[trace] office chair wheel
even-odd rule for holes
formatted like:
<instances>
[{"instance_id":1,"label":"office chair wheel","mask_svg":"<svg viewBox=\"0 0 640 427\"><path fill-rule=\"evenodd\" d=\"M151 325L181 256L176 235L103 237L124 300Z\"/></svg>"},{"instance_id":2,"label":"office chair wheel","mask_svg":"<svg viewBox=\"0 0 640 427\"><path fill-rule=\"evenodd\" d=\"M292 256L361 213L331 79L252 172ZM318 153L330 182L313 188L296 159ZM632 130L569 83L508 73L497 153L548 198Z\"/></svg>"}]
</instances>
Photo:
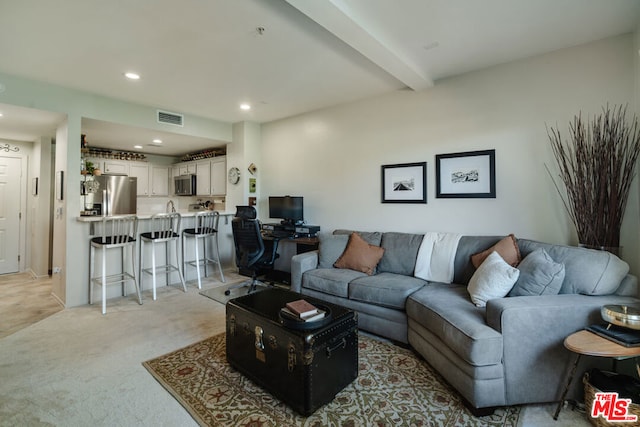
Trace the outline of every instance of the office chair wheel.
<instances>
[{"instance_id":1,"label":"office chair wheel","mask_svg":"<svg viewBox=\"0 0 640 427\"><path fill-rule=\"evenodd\" d=\"M229 296L231 292L228 288L227 290L225 290L224 294L226 295L224 296Z\"/></svg>"}]
</instances>

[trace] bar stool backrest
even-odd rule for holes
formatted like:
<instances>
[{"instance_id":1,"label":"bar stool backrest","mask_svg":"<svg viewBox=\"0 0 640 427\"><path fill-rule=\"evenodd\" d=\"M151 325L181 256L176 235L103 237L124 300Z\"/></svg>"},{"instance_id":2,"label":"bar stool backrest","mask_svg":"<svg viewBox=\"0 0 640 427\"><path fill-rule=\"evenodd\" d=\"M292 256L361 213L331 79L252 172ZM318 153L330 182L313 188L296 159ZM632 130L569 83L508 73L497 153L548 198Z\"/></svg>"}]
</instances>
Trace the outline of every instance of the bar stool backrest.
<instances>
[{"instance_id":1,"label":"bar stool backrest","mask_svg":"<svg viewBox=\"0 0 640 427\"><path fill-rule=\"evenodd\" d=\"M138 219L136 215L126 215L122 216L118 216L104 217L102 221L102 228L100 237L93 240L99 244L111 246L127 244L128 243L135 242L137 233L137 221Z\"/></svg>"},{"instance_id":2,"label":"bar stool backrest","mask_svg":"<svg viewBox=\"0 0 640 427\"><path fill-rule=\"evenodd\" d=\"M210 211L206 212L198 212L195 217L195 230L196 234L213 234L217 232L219 221L219 212L215 211Z\"/></svg>"},{"instance_id":3,"label":"bar stool backrest","mask_svg":"<svg viewBox=\"0 0 640 427\"><path fill-rule=\"evenodd\" d=\"M181 214L176 212L174 213L159 213L152 215L150 227L151 227L151 239L168 239L176 237L178 232L180 231L181 219Z\"/></svg>"}]
</instances>

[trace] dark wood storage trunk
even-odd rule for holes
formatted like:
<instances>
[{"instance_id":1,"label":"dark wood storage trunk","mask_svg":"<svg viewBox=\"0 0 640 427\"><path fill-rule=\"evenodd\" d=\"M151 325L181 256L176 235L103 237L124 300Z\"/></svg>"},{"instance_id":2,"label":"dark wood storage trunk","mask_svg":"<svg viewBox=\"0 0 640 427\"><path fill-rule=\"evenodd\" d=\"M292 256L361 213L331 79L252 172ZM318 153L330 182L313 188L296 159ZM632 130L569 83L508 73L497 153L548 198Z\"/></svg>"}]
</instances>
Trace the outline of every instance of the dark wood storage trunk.
<instances>
[{"instance_id":1,"label":"dark wood storage trunk","mask_svg":"<svg viewBox=\"0 0 640 427\"><path fill-rule=\"evenodd\" d=\"M345 308L281 289L271 289L230 300L226 306L226 355L230 365L304 416L308 416L320 407L332 401L336 394L353 381L358 376L358 353L357 320L355 313ZM317 329L299 330L283 326L278 315L280 309L285 303L302 298L316 305L320 305L331 310L331 319L326 321Z\"/></svg>"}]
</instances>

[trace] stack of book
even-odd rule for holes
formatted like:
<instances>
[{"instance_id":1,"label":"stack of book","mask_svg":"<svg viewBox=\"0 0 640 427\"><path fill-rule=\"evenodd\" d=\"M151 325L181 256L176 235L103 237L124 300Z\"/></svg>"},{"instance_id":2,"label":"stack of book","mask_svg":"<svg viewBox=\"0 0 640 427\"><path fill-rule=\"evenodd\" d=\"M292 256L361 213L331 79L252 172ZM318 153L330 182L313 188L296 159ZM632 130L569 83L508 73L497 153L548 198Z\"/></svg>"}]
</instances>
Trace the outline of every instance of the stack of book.
<instances>
[{"instance_id":1,"label":"stack of book","mask_svg":"<svg viewBox=\"0 0 640 427\"><path fill-rule=\"evenodd\" d=\"M626 347L640 347L640 331L611 324L606 325L596 324L587 327L586 329L604 338Z\"/></svg>"},{"instance_id":2,"label":"stack of book","mask_svg":"<svg viewBox=\"0 0 640 427\"><path fill-rule=\"evenodd\" d=\"M286 303L285 307L281 308L281 317L301 322L310 322L319 320L325 318L325 311L320 309L307 301L303 299L298 300Z\"/></svg>"}]
</instances>

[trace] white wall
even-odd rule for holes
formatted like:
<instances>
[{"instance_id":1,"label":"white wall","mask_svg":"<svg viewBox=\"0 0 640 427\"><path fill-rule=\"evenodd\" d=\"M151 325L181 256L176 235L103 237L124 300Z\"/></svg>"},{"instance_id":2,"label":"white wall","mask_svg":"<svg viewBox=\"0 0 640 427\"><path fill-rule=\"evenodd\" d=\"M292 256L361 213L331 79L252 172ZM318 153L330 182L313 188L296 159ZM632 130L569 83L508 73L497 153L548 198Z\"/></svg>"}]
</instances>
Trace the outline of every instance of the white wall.
<instances>
[{"instance_id":1,"label":"white wall","mask_svg":"<svg viewBox=\"0 0 640 427\"><path fill-rule=\"evenodd\" d=\"M30 201L29 213L28 217L30 228L28 262L27 267L31 269L32 273L37 276L47 276L49 267L49 247L48 243L50 238L50 221L51 197L50 186L52 151L51 137L42 137L35 141L30 171L27 184L27 196ZM38 178L38 189L37 194L33 194L33 178Z\"/></svg>"},{"instance_id":2,"label":"white wall","mask_svg":"<svg viewBox=\"0 0 640 427\"><path fill-rule=\"evenodd\" d=\"M418 93L406 90L265 124L262 128L262 205L269 194L304 195L306 221L328 230L343 228L413 232L448 231L469 234L508 234L555 243L576 244L575 233L544 165L555 166L544 125L559 126L564 134L573 115L599 113L605 104L629 104L630 111L634 109L634 76L635 52L633 35L626 35L490 68L437 82L435 87ZM435 154L496 149L496 199L435 199ZM380 165L427 161L428 204L381 204ZM637 216L627 219L622 239L623 255L637 274L638 224ZM637 212L637 187L636 183L631 209Z\"/></svg>"}]
</instances>

